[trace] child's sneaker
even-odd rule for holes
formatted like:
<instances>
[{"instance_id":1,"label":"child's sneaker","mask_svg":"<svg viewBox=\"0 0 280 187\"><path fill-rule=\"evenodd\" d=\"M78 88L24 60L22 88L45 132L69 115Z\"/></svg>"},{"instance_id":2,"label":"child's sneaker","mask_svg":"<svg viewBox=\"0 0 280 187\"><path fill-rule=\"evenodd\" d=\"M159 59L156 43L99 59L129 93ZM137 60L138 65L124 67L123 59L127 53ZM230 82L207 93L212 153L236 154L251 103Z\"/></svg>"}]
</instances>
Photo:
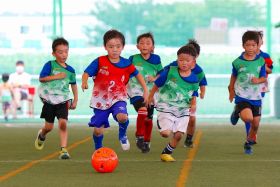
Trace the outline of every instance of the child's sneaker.
<instances>
[{"instance_id":1,"label":"child's sneaker","mask_svg":"<svg viewBox=\"0 0 280 187\"><path fill-rule=\"evenodd\" d=\"M176 160L170 155L172 154L161 154L160 157L163 162L173 162Z\"/></svg>"},{"instance_id":2,"label":"child's sneaker","mask_svg":"<svg viewBox=\"0 0 280 187\"><path fill-rule=\"evenodd\" d=\"M129 150L130 148L130 144L128 139L126 135L122 137L121 137L119 141L120 141L122 149L125 151Z\"/></svg>"},{"instance_id":3,"label":"child's sneaker","mask_svg":"<svg viewBox=\"0 0 280 187\"><path fill-rule=\"evenodd\" d=\"M40 139L40 137L39 136L42 131L42 130L41 128L38 132L35 142L35 148L38 150L42 150L44 148L44 144L45 140Z\"/></svg>"},{"instance_id":4,"label":"child's sneaker","mask_svg":"<svg viewBox=\"0 0 280 187\"><path fill-rule=\"evenodd\" d=\"M230 119L232 125L236 125L239 119L239 114L236 110L235 108L230 117Z\"/></svg>"},{"instance_id":5,"label":"child's sneaker","mask_svg":"<svg viewBox=\"0 0 280 187\"><path fill-rule=\"evenodd\" d=\"M245 142L244 147L244 153L247 154L252 154L253 152L252 153L252 148L249 142Z\"/></svg>"},{"instance_id":6,"label":"child's sneaker","mask_svg":"<svg viewBox=\"0 0 280 187\"><path fill-rule=\"evenodd\" d=\"M60 152L59 159L70 159L70 156L66 148L62 148Z\"/></svg>"},{"instance_id":7,"label":"child's sneaker","mask_svg":"<svg viewBox=\"0 0 280 187\"><path fill-rule=\"evenodd\" d=\"M193 148L194 147L193 142L193 141L186 138L185 142L184 143L184 147Z\"/></svg>"},{"instance_id":8,"label":"child's sneaker","mask_svg":"<svg viewBox=\"0 0 280 187\"><path fill-rule=\"evenodd\" d=\"M142 153L148 153L150 150L150 142L144 142L142 148Z\"/></svg>"},{"instance_id":9,"label":"child's sneaker","mask_svg":"<svg viewBox=\"0 0 280 187\"><path fill-rule=\"evenodd\" d=\"M143 145L144 141L144 138L142 137L136 137L136 144L138 149L142 150Z\"/></svg>"}]
</instances>

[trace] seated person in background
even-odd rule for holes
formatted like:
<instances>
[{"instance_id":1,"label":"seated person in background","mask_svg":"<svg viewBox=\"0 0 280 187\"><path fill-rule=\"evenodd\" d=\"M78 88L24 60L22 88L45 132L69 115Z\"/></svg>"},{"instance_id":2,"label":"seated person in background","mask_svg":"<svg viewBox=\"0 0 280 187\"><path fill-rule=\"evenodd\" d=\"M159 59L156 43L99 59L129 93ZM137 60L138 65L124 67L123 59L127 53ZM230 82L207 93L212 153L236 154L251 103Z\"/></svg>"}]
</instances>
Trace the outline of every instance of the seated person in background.
<instances>
[{"instance_id":1,"label":"seated person in background","mask_svg":"<svg viewBox=\"0 0 280 187\"><path fill-rule=\"evenodd\" d=\"M13 93L15 106L17 110L21 110L21 101L24 100L28 100L28 89L31 85L31 75L25 72L24 71L24 62L22 61L17 61L16 64L16 72L11 74L9 80L9 84L11 84ZM33 102L33 99L32 100Z\"/></svg>"},{"instance_id":2,"label":"seated person in background","mask_svg":"<svg viewBox=\"0 0 280 187\"><path fill-rule=\"evenodd\" d=\"M2 109L5 121L8 121L8 117L9 111L10 111L12 107L11 108L12 100L12 88L11 86L8 82L9 78L9 74L2 74L2 83L0 85L0 97L2 104Z\"/></svg>"}]
</instances>

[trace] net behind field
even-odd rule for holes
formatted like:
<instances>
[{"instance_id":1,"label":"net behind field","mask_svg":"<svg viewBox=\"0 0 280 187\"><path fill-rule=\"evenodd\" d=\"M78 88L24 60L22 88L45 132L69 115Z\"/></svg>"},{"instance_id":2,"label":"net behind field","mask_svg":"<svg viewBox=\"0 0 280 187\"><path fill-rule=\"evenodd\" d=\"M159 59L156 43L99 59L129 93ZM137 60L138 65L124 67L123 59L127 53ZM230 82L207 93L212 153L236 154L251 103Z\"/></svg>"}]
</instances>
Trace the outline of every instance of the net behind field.
<instances>
[{"instance_id":1,"label":"net behind field","mask_svg":"<svg viewBox=\"0 0 280 187\"><path fill-rule=\"evenodd\" d=\"M198 99L197 108L197 114L202 117L228 117L230 114L234 106L228 99L228 92L227 87L229 83L229 80L232 67L231 63L240 53L218 54L203 54L203 45L201 54L198 60L198 63L203 69L206 74L208 85L206 88L206 94L204 100ZM97 53L86 53L83 55L77 55L74 49L72 54L70 49L70 54L68 62L76 70L77 76L77 83L79 90L79 101L76 110L71 110L70 115L74 115L79 118L89 118L92 114L92 110L89 105L93 83L92 79L88 79L89 89L84 92L81 89L81 75L86 67L88 66L93 59L94 59L103 52ZM20 54L26 61L26 72L33 74L32 84L37 88L39 85L38 74L39 74L43 65L51 56L44 54ZM274 81L277 76L272 75L270 80L270 92L265 95L262 112L264 116L272 116L274 113L274 106L275 102L274 99L277 88L274 88ZM154 51L161 56L163 67L176 59L176 54L177 48L159 48ZM14 64L11 59L19 58L10 55L8 63L5 63L3 70L1 67L0 71L13 72ZM35 96L34 105L35 116L40 115L42 104L36 92ZM131 49L124 51L123 56L128 58L132 53L137 53L137 49ZM130 105L128 100L128 111L130 115L136 115L134 108ZM277 61L274 69L277 71ZM2 114L2 110L0 114Z\"/></svg>"}]
</instances>

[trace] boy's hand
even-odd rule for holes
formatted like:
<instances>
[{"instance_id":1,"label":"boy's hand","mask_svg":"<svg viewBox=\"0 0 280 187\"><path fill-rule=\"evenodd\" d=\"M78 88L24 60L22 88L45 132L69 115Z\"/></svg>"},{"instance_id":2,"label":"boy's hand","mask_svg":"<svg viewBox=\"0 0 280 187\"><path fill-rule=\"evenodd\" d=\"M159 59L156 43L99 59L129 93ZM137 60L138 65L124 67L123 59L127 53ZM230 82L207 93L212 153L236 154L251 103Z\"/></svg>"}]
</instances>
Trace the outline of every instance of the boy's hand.
<instances>
[{"instance_id":1,"label":"boy's hand","mask_svg":"<svg viewBox=\"0 0 280 187\"><path fill-rule=\"evenodd\" d=\"M149 106L154 105L154 98L150 95L148 96L147 105Z\"/></svg>"},{"instance_id":2,"label":"boy's hand","mask_svg":"<svg viewBox=\"0 0 280 187\"><path fill-rule=\"evenodd\" d=\"M151 76L152 75L147 75L146 78L148 82L154 82L155 81L155 77Z\"/></svg>"},{"instance_id":3,"label":"boy's hand","mask_svg":"<svg viewBox=\"0 0 280 187\"><path fill-rule=\"evenodd\" d=\"M195 113L196 109L196 105L191 105L190 108L189 112L190 110L190 113Z\"/></svg>"},{"instance_id":4,"label":"boy's hand","mask_svg":"<svg viewBox=\"0 0 280 187\"><path fill-rule=\"evenodd\" d=\"M88 89L88 85L87 82L82 82L82 84L81 86L83 93L85 89Z\"/></svg>"},{"instance_id":5,"label":"boy's hand","mask_svg":"<svg viewBox=\"0 0 280 187\"><path fill-rule=\"evenodd\" d=\"M62 72L59 73L54 75L56 79L64 79L66 77L66 73Z\"/></svg>"},{"instance_id":6,"label":"boy's hand","mask_svg":"<svg viewBox=\"0 0 280 187\"><path fill-rule=\"evenodd\" d=\"M149 102L148 104L148 96L149 96L147 91L144 91L143 96L145 105L148 106Z\"/></svg>"},{"instance_id":7,"label":"boy's hand","mask_svg":"<svg viewBox=\"0 0 280 187\"><path fill-rule=\"evenodd\" d=\"M251 83L254 84L259 84L259 78L253 77L251 79Z\"/></svg>"},{"instance_id":8,"label":"boy's hand","mask_svg":"<svg viewBox=\"0 0 280 187\"><path fill-rule=\"evenodd\" d=\"M71 106L70 104L69 109L75 110L73 109L75 109L77 105L77 101L75 99L72 104L71 102Z\"/></svg>"},{"instance_id":9,"label":"boy's hand","mask_svg":"<svg viewBox=\"0 0 280 187\"><path fill-rule=\"evenodd\" d=\"M229 101L232 102L234 97L235 97L235 93L234 90L229 90Z\"/></svg>"}]
</instances>

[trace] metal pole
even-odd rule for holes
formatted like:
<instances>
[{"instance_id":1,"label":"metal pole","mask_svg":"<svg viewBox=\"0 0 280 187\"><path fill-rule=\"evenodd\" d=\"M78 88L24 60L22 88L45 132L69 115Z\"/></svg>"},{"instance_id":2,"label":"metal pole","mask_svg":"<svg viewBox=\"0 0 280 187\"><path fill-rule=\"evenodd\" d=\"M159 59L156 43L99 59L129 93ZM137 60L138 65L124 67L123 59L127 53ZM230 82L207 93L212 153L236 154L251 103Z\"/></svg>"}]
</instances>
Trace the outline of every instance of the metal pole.
<instances>
[{"instance_id":1,"label":"metal pole","mask_svg":"<svg viewBox=\"0 0 280 187\"><path fill-rule=\"evenodd\" d=\"M54 39L57 35L56 20L56 0L53 0L53 28L52 39Z\"/></svg>"},{"instance_id":2,"label":"metal pole","mask_svg":"<svg viewBox=\"0 0 280 187\"><path fill-rule=\"evenodd\" d=\"M62 0L59 0L58 4L59 2L59 11L60 25L60 36L63 36L63 19L62 4Z\"/></svg>"},{"instance_id":3,"label":"metal pole","mask_svg":"<svg viewBox=\"0 0 280 187\"><path fill-rule=\"evenodd\" d=\"M271 30L272 26L271 15L271 0L267 0L266 3L266 29L267 33L266 31L267 42L266 40L267 46L267 51L270 55L271 53Z\"/></svg>"}]
</instances>

